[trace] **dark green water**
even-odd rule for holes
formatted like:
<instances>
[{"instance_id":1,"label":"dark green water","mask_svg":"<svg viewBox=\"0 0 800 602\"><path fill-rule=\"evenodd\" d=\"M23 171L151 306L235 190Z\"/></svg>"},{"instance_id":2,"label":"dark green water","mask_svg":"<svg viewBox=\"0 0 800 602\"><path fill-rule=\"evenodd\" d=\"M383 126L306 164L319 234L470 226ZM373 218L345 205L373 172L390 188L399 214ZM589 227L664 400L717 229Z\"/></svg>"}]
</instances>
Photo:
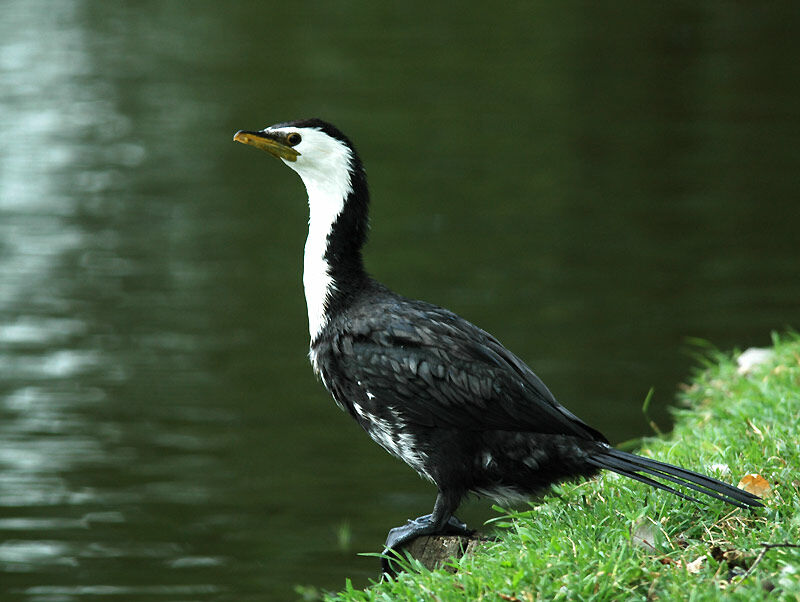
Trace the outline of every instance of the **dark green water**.
<instances>
[{"instance_id":1,"label":"dark green water","mask_svg":"<svg viewBox=\"0 0 800 602\"><path fill-rule=\"evenodd\" d=\"M800 181L800 16L797 3L552 3L439 8L431 3L330 3L5 1L0 22L0 599L33 601L116 600L287 600L295 583L338 589L349 576L360 586L376 574L376 561L355 554L379 549L388 528L429 510L435 493L404 466L389 458L332 404L307 365L307 329L300 270L307 216L302 185L293 173L264 154L231 142L233 131L311 115L334 121L355 140L369 170L374 202L368 268L402 293L448 306L492 332L532 365L566 405L617 441L651 433L639 407L654 386L653 416L665 428L676 386L692 369L687 337L705 338L722 348L769 344L770 330L800 325L798 185ZM491 516L488 502L472 502L463 514L475 524Z\"/></svg>"}]
</instances>

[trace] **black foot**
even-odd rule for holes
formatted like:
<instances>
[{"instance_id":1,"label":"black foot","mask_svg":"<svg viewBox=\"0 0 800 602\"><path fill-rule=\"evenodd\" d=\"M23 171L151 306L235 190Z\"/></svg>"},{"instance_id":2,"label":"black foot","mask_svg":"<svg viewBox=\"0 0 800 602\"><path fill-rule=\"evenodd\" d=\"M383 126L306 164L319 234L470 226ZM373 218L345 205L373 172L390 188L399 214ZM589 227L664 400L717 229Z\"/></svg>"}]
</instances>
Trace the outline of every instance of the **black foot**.
<instances>
[{"instance_id":1,"label":"black foot","mask_svg":"<svg viewBox=\"0 0 800 602\"><path fill-rule=\"evenodd\" d=\"M388 534L385 544L386 549L397 549L404 544L417 537L423 535L441 534L456 535L469 535L474 532L468 528L467 525L454 516L450 517L447 523L438 528L435 523L431 514L408 521L406 525L391 529Z\"/></svg>"},{"instance_id":2,"label":"black foot","mask_svg":"<svg viewBox=\"0 0 800 602\"><path fill-rule=\"evenodd\" d=\"M430 514L408 521L406 525L390 529L385 543L384 556L390 556L394 554L405 544L419 536L438 534L469 536L474 533L467 525L452 515L444 525L438 526ZM383 558L382 563L382 571L387 574L392 574L388 558Z\"/></svg>"}]
</instances>

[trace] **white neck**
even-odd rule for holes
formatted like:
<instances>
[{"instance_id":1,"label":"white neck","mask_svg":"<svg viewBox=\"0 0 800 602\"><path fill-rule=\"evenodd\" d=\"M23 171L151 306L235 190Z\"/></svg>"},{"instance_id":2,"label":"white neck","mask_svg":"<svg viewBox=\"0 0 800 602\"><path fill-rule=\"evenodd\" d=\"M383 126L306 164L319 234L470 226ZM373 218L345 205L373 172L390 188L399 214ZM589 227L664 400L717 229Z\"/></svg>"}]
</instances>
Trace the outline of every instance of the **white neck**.
<instances>
[{"instance_id":1,"label":"white neck","mask_svg":"<svg viewBox=\"0 0 800 602\"><path fill-rule=\"evenodd\" d=\"M326 303L335 288L335 284L329 272L330 265L325 258L328 244L327 238L337 217L342 211L345 196L340 192L312 187L307 184L310 212L308 237L305 244L303 281L307 306L310 335L312 342L327 323Z\"/></svg>"},{"instance_id":2,"label":"white neck","mask_svg":"<svg viewBox=\"0 0 800 602\"><path fill-rule=\"evenodd\" d=\"M352 190L350 170L353 153L347 145L316 128L287 126L270 128L271 132L294 131L302 135L302 141L294 147L300 154L292 161L283 160L285 164L299 174L307 190L309 207L309 231L305 247L303 280L308 311L309 331L312 343L327 323L327 301L337 286L330 273L330 266L325 257L328 245L328 236L337 218L343 210L345 201Z\"/></svg>"}]
</instances>

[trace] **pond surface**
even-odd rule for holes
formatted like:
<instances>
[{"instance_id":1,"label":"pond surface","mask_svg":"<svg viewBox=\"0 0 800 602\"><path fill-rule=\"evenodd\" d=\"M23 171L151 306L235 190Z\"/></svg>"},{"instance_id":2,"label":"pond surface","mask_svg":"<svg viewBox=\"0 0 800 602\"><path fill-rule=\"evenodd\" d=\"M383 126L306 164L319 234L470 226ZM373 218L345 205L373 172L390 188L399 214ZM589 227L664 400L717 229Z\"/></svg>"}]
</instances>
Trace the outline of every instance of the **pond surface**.
<instances>
[{"instance_id":1,"label":"pond surface","mask_svg":"<svg viewBox=\"0 0 800 602\"><path fill-rule=\"evenodd\" d=\"M0 599L25 601L288 600L296 583L337 590L348 576L361 586L376 575L377 561L356 554L379 550L388 528L430 511L435 491L369 441L332 403L307 364L307 326L300 271L307 216L303 186L294 174L264 154L231 142L233 131L314 115L335 122L355 140L369 172L374 202L367 268L402 293L452 308L492 332L530 364L567 406L617 442L653 433L640 408L651 386L656 388L649 416L666 430L676 387L694 367L692 336L724 349L769 344L771 331L799 325L800 43L796 3L548 4L450 10L426 3L217 3L7 0L0 23ZM488 502L471 502L462 515L476 525L493 515Z\"/></svg>"}]
</instances>

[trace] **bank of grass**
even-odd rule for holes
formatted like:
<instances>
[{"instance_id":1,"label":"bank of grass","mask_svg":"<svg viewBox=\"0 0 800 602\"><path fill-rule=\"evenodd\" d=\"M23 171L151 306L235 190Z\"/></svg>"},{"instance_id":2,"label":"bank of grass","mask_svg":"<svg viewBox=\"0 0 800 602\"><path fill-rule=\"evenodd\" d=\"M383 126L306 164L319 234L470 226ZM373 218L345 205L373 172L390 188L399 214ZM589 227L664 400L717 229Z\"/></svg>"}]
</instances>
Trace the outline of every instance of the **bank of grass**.
<instances>
[{"instance_id":1,"label":"bank of grass","mask_svg":"<svg viewBox=\"0 0 800 602\"><path fill-rule=\"evenodd\" d=\"M639 454L702 471L734 484L748 473L761 474L772 487L763 508L745 511L714 500L700 506L608 472L593 480L560 485L527 511L507 512L494 526L501 539L486 545L484 552L454 562L455 573L425 570L412 561L409 571L360 591L348 584L344 591L327 596L329 601L582 600L746 600L761 599L800 600L800 468L800 337L793 335L774 339L774 356L745 375L737 374L736 354L709 353L704 367L680 393L675 426L669 437L646 440Z\"/></svg>"}]
</instances>

